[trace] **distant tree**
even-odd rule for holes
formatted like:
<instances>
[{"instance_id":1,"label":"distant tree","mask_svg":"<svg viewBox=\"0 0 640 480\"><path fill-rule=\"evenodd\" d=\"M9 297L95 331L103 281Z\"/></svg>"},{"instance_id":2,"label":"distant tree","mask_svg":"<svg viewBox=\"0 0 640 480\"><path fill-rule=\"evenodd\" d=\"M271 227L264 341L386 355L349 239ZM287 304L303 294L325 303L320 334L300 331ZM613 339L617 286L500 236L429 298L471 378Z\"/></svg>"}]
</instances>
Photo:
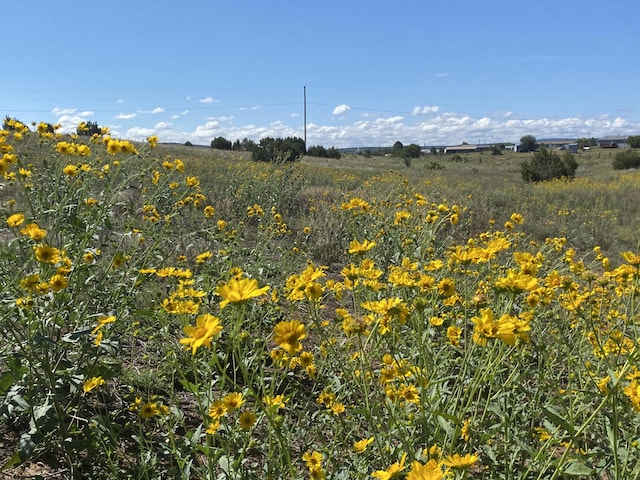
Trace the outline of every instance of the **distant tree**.
<instances>
[{"instance_id":1,"label":"distant tree","mask_svg":"<svg viewBox=\"0 0 640 480\"><path fill-rule=\"evenodd\" d=\"M422 150L420 146L412 143L412 144L406 146L402 149L401 156L404 158L417 158L421 156L422 152Z\"/></svg>"},{"instance_id":2,"label":"distant tree","mask_svg":"<svg viewBox=\"0 0 640 480\"><path fill-rule=\"evenodd\" d=\"M192 147L193 145L190 141L186 141L184 145L184 146L188 147Z\"/></svg>"},{"instance_id":3,"label":"distant tree","mask_svg":"<svg viewBox=\"0 0 640 480\"><path fill-rule=\"evenodd\" d=\"M366 158L371 158L372 156L373 155L371 150L369 149L365 149L363 152L363 156Z\"/></svg>"},{"instance_id":4,"label":"distant tree","mask_svg":"<svg viewBox=\"0 0 640 480\"><path fill-rule=\"evenodd\" d=\"M430 149L430 153L433 155L437 155L438 151L436 147L434 146L433 145Z\"/></svg>"},{"instance_id":5,"label":"distant tree","mask_svg":"<svg viewBox=\"0 0 640 480\"><path fill-rule=\"evenodd\" d=\"M256 145L256 143L252 140L245 137L241 142L238 138L233 144L232 147L233 150L248 151L248 152L253 150Z\"/></svg>"},{"instance_id":6,"label":"distant tree","mask_svg":"<svg viewBox=\"0 0 640 480\"><path fill-rule=\"evenodd\" d=\"M294 162L306 153L305 144L303 139L296 137L278 138L266 137L261 139L259 144L254 146L252 150L252 159L255 161L260 161L280 163Z\"/></svg>"},{"instance_id":7,"label":"distant tree","mask_svg":"<svg viewBox=\"0 0 640 480\"><path fill-rule=\"evenodd\" d=\"M315 145L317 146L312 146L307 149L307 154L310 156L322 158L328 158L328 152L326 148L320 145Z\"/></svg>"},{"instance_id":8,"label":"distant tree","mask_svg":"<svg viewBox=\"0 0 640 480\"><path fill-rule=\"evenodd\" d=\"M522 178L527 182L536 182L559 178L570 178L574 177L578 164L573 155L567 151L561 156L557 153L542 146L534 155L530 160L524 161L521 165Z\"/></svg>"},{"instance_id":9,"label":"distant tree","mask_svg":"<svg viewBox=\"0 0 640 480\"><path fill-rule=\"evenodd\" d=\"M211 148L222 150L231 150L233 145L231 141L226 139L222 136L218 136L211 141Z\"/></svg>"},{"instance_id":10,"label":"distant tree","mask_svg":"<svg viewBox=\"0 0 640 480\"><path fill-rule=\"evenodd\" d=\"M624 149L616 154L612 163L613 169L618 170L636 168L640 167L640 153L631 149Z\"/></svg>"},{"instance_id":11,"label":"distant tree","mask_svg":"<svg viewBox=\"0 0 640 480\"><path fill-rule=\"evenodd\" d=\"M395 156L400 157L402 157L402 152L404 148L404 146L400 141L396 141L393 146L392 149L391 153Z\"/></svg>"},{"instance_id":12,"label":"distant tree","mask_svg":"<svg viewBox=\"0 0 640 480\"><path fill-rule=\"evenodd\" d=\"M629 136L627 139L627 144L632 148L640 148L640 135L636 136Z\"/></svg>"},{"instance_id":13,"label":"distant tree","mask_svg":"<svg viewBox=\"0 0 640 480\"><path fill-rule=\"evenodd\" d=\"M331 148L327 149L327 157L330 158L336 159L340 159L341 157L342 156L340 151L334 147L329 147Z\"/></svg>"},{"instance_id":14,"label":"distant tree","mask_svg":"<svg viewBox=\"0 0 640 480\"><path fill-rule=\"evenodd\" d=\"M520 138L520 151L525 152L530 152L535 151L537 143L537 140L535 136L531 135L526 135Z\"/></svg>"},{"instance_id":15,"label":"distant tree","mask_svg":"<svg viewBox=\"0 0 640 480\"><path fill-rule=\"evenodd\" d=\"M491 154L495 156L502 155L502 150L504 149L504 145L493 145L491 148Z\"/></svg>"}]
</instances>

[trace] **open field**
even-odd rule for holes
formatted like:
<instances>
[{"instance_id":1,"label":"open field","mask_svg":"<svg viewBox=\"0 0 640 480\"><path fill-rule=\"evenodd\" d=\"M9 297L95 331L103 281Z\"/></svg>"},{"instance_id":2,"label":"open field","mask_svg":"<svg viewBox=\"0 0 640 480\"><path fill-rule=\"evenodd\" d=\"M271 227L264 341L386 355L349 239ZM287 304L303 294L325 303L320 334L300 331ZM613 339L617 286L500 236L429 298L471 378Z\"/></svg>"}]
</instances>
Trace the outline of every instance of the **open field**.
<instances>
[{"instance_id":1,"label":"open field","mask_svg":"<svg viewBox=\"0 0 640 480\"><path fill-rule=\"evenodd\" d=\"M607 150L580 154L576 180L530 185L521 181L519 163L524 154L468 154L456 162L449 157L422 157L407 168L400 159L348 157L333 161L306 158L295 164L252 163L246 154L149 142L142 145L103 137L80 139L40 135L25 127L1 133L3 183L0 192L0 398L0 467L7 478L255 479L262 478L408 479L471 478L581 478L624 479L640 477L639 258L639 172L613 172Z\"/></svg>"}]
</instances>

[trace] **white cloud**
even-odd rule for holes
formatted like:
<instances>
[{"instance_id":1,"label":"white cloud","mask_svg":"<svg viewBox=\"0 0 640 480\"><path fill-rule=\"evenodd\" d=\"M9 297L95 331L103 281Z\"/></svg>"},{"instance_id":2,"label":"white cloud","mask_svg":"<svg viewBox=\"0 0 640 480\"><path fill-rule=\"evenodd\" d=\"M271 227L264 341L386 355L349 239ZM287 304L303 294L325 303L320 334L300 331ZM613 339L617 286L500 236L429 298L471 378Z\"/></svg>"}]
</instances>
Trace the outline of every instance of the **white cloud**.
<instances>
[{"instance_id":1,"label":"white cloud","mask_svg":"<svg viewBox=\"0 0 640 480\"><path fill-rule=\"evenodd\" d=\"M439 111L441 107L435 106L417 106L413 108L412 113L414 115L426 114L435 113Z\"/></svg>"},{"instance_id":2,"label":"white cloud","mask_svg":"<svg viewBox=\"0 0 640 480\"><path fill-rule=\"evenodd\" d=\"M139 110L138 113L146 113L157 114L162 113L166 110L162 107L155 107L154 109L150 110Z\"/></svg>"},{"instance_id":3,"label":"white cloud","mask_svg":"<svg viewBox=\"0 0 640 480\"><path fill-rule=\"evenodd\" d=\"M159 122L153 127L158 130L167 129L173 125L172 123L168 122Z\"/></svg>"},{"instance_id":4,"label":"white cloud","mask_svg":"<svg viewBox=\"0 0 640 480\"><path fill-rule=\"evenodd\" d=\"M290 117L292 118L296 118L300 116L300 114L298 113L291 113Z\"/></svg>"},{"instance_id":5,"label":"white cloud","mask_svg":"<svg viewBox=\"0 0 640 480\"><path fill-rule=\"evenodd\" d=\"M351 108L347 105L346 104L342 104L337 106L333 109L332 115L343 115L350 111Z\"/></svg>"},{"instance_id":6,"label":"white cloud","mask_svg":"<svg viewBox=\"0 0 640 480\"><path fill-rule=\"evenodd\" d=\"M218 103L219 101L209 96L199 100L200 103L209 104Z\"/></svg>"},{"instance_id":7,"label":"white cloud","mask_svg":"<svg viewBox=\"0 0 640 480\"><path fill-rule=\"evenodd\" d=\"M437 73L436 76L436 77L441 78L448 77L449 74L445 72L441 73Z\"/></svg>"},{"instance_id":8,"label":"white cloud","mask_svg":"<svg viewBox=\"0 0 640 480\"><path fill-rule=\"evenodd\" d=\"M128 120L136 117L137 115L136 113L132 113L124 114L126 113L121 113L115 116L116 119L124 120Z\"/></svg>"},{"instance_id":9,"label":"white cloud","mask_svg":"<svg viewBox=\"0 0 640 480\"><path fill-rule=\"evenodd\" d=\"M69 108L65 109L58 107L56 107L50 112L56 115L68 115L72 114L76 111L75 109L71 109Z\"/></svg>"},{"instance_id":10,"label":"white cloud","mask_svg":"<svg viewBox=\"0 0 640 480\"><path fill-rule=\"evenodd\" d=\"M122 138L125 138L131 140L143 141L149 136L155 135L157 133L155 129L139 127L133 127L126 131ZM162 141L168 141L163 138Z\"/></svg>"},{"instance_id":11,"label":"white cloud","mask_svg":"<svg viewBox=\"0 0 640 480\"><path fill-rule=\"evenodd\" d=\"M61 133L71 133L76 132L78 124L85 121L90 120L94 113L93 111L86 111L78 112L74 109L64 109L57 107L52 110L52 114L59 115L55 123L59 123L61 127L59 131Z\"/></svg>"}]
</instances>

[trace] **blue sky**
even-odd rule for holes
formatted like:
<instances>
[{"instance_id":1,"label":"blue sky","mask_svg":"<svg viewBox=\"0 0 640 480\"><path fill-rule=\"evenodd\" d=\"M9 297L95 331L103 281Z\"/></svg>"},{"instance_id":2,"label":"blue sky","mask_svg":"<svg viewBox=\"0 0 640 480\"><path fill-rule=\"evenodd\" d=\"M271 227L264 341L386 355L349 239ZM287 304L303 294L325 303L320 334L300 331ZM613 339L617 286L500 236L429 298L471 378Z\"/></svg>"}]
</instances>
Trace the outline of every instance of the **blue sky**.
<instances>
[{"instance_id":1,"label":"blue sky","mask_svg":"<svg viewBox=\"0 0 640 480\"><path fill-rule=\"evenodd\" d=\"M64 132L73 131L80 120L91 120L110 127L114 136L137 140L156 133L162 141L208 145L215 136L236 139L303 135L303 88L307 90L307 144L342 147L391 145L396 141L428 145L517 141L527 133L542 138L640 134L640 64L638 60L640 3L636 0L539 0L531 3L518 0L448 0L286 1L144 0L97 2L36 0L2 3L3 45L1 56L4 73L0 88L0 113L25 121L61 122Z\"/></svg>"}]
</instances>

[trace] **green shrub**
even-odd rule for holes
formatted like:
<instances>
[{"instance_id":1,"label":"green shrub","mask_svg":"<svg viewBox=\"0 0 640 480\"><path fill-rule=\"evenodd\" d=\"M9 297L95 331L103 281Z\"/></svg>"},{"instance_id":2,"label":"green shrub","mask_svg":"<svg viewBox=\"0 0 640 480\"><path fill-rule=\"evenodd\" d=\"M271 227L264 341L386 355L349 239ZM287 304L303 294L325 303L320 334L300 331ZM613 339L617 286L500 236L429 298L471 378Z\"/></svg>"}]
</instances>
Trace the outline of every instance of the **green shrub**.
<instances>
[{"instance_id":1,"label":"green shrub","mask_svg":"<svg viewBox=\"0 0 640 480\"><path fill-rule=\"evenodd\" d=\"M640 167L640 153L630 149L627 149L620 151L616 154L612 163L613 169L620 170Z\"/></svg>"},{"instance_id":2,"label":"green shrub","mask_svg":"<svg viewBox=\"0 0 640 480\"><path fill-rule=\"evenodd\" d=\"M307 153L310 156L321 158L328 158L328 152L326 148L320 145L315 145L317 146L312 146L308 148Z\"/></svg>"},{"instance_id":3,"label":"green shrub","mask_svg":"<svg viewBox=\"0 0 640 480\"><path fill-rule=\"evenodd\" d=\"M259 144L254 146L252 153L252 160L259 161L281 163L293 162L299 159L306 151L304 140L297 137L277 138L267 137L260 140Z\"/></svg>"},{"instance_id":4,"label":"green shrub","mask_svg":"<svg viewBox=\"0 0 640 480\"><path fill-rule=\"evenodd\" d=\"M327 149L327 157L330 158L336 159L340 159L342 155L341 154L339 150L334 147L329 147L331 148Z\"/></svg>"},{"instance_id":5,"label":"green shrub","mask_svg":"<svg viewBox=\"0 0 640 480\"><path fill-rule=\"evenodd\" d=\"M527 182L536 182L560 178L570 178L575 176L575 172L578 166L577 162L571 153L565 152L562 156L542 146L533 156L530 160L522 161L521 170L523 179Z\"/></svg>"},{"instance_id":6,"label":"green shrub","mask_svg":"<svg viewBox=\"0 0 640 480\"><path fill-rule=\"evenodd\" d=\"M217 136L219 137L214 138L211 143L211 148L222 150L231 150L232 148L232 141L228 140L221 136Z\"/></svg>"}]
</instances>

